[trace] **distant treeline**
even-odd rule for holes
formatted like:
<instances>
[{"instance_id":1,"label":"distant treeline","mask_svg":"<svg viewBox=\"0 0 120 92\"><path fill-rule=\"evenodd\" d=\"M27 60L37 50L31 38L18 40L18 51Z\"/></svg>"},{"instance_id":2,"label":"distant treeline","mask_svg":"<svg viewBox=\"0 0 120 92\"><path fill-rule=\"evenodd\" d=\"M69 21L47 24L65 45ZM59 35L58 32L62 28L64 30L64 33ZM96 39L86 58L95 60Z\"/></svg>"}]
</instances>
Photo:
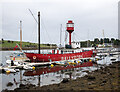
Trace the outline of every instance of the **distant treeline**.
<instances>
[{"instance_id":1,"label":"distant treeline","mask_svg":"<svg viewBox=\"0 0 120 92\"><path fill-rule=\"evenodd\" d=\"M109 43L107 44L112 44L114 46L120 46L120 40L118 39L113 38L109 39L110 38L103 38L105 39L102 38L98 39L100 38L95 38L94 41L89 41L91 40L86 41L82 41L81 43L81 47L88 47L86 46L91 47L92 46L93 47L99 45L97 44Z\"/></svg>"}]
</instances>

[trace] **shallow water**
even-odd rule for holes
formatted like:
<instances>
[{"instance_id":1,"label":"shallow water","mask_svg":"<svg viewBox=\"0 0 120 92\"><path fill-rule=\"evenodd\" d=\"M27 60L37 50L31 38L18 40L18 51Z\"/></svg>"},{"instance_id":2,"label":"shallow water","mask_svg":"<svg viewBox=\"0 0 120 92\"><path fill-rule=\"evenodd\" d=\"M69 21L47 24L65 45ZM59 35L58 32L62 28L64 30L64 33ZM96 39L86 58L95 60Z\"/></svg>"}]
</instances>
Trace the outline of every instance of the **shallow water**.
<instances>
[{"instance_id":1,"label":"shallow water","mask_svg":"<svg viewBox=\"0 0 120 92\"><path fill-rule=\"evenodd\" d=\"M26 76L22 75L25 74L23 73L28 71L24 70L19 71L21 72L6 74L0 74L0 78L3 78L0 81L1 83L0 84L2 84L1 87L2 85L1 89L2 88L1 90L6 89L12 90L19 87L20 84L33 84L37 86L40 86L52 84L59 83L61 82L63 78L67 78L76 79L78 77L82 77L86 75L87 74L86 70L87 71L91 72L96 70L100 68L96 66L91 66L93 67L84 67L73 69L60 71L46 74L39 75L33 76ZM6 61L5 57L8 55L11 55L9 54L20 52L18 51L1 51L2 55L2 59L1 62L5 65L6 65L5 61ZM108 65L112 63L112 61L111 61L109 56L105 57L103 60L99 60L98 63L99 64L101 65L99 66L104 65ZM11 86L7 86L7 84L10 82L14 84ZM29 52L32 52L30 49ZM35 52L37 52L36 49Z\"/></svg>"}]
</instances>

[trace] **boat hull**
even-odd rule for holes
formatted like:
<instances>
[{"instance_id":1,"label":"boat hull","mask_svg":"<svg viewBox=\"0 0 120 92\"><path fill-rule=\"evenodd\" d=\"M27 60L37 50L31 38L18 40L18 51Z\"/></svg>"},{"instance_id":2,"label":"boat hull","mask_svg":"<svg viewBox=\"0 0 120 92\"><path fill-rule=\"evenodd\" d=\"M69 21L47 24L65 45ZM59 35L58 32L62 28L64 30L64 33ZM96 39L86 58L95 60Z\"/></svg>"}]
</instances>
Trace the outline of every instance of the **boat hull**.
<instances>
[{"instance_id":1,"label":"boat hull","mask_svg":"<svg viewBox=\"0 0 120 92\"><path fill-rule=\"evenodd\" d=\"M76 59L83 58L92 57L93 55L93 50L89 50L91 51L80 52L78 53L73 53L59 54L44 54L30 53L25 53L28 58L29 58L31 62L47 62L58 61L65 60Z\"/></svg>"}]
</instances>

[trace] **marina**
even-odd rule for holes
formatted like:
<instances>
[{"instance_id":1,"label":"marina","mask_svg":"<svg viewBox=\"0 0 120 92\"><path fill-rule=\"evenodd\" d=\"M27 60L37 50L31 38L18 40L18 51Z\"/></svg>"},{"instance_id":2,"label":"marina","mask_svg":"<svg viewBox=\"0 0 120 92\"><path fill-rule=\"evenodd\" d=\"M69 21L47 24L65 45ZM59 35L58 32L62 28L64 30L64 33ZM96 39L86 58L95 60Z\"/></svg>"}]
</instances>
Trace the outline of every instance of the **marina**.
<instances>
[{"instance_id":1,"label":"marina","mask_svg":"<svg viewBox=\"0 0 120 92\"><path fill-rule=\"evenodd\" d=\"M29 2L25 0L21 1L12 1L6 0L1 2L2 8L2 13L1 22L2 26L0 26L2 31L0 43L0 90L2 92L13 92L46 91L48 92L53 91L57 92L58 91L78 92L79 91L98 91L111 91L109 92L115 91L115 92L120 90L120 47L119 28L117 29L119 22L117 18L119 14L120 2L117 0L106 1L100 0L79 0L44 0L36 1L30 0Z\"/></svg>"},{"instance_id":2,"label":"marina","mask_svg":"<svg viewBox=\"0 0 120 92\"><path fill-rule=\"evenodd\" d=\"M110 65L111 65L115 62L119 62L120 60L119 56L120 56L119 54L111 56L108 54L107 56L103 55L102 55L102 59L98 59L98 57L95 58L97 59L95 64L85 67L86 66L82 67L80 65L76 65L73 63L69 64L68 66L64 66L64 63L61 67L61 64L57 65L55 65L51 66L51 64L43 66L36 67L34 66L35 68L34 70L33 67L30 69L23 69L25 68L19 69L19 71L13 73L11 72L12 73L7 72L5 73L1 73L0 76L2 76L2 81L5 81L2 83L2 87L3 89L1 90L6 90L4 89L11 90L15 90L13 89L21 87L22 84L27 85L32 85L37 87L39 86L41 87L46 85L55 84L57 83L58 84L62 82L63 80L67 78L68 79L74 80L78 78L84 77L85 75L89 75L90 72L93 72L97 70L101 70L101 68L105 68ZM9 55L16 52L20 52L18 51L2 51L3 56L7 54L6 53ZM117 60L111 60L111 57L118 57L115 59L119 59ZM5 61L6 61L5 57L3 57L2 60ZM4 65L6 65L6 62L3 62ZM11 86L7 85L11 83ZM85 58L83 59L87 59L89 58ZM91 60L93 59L92 57ZM102 54L104 53L100 53ZM32 64L34 65L34 63ZM94 60L95 62L95 59Z\"/></svg>"},{"instance_id":3,"label":"marina","mask_svg":"<svg viewBox=\"0 0 120 92\"><path fill-rule=\"evenodd\" d=\"M43 88L45 87L43 86L48 86L52 84L59 84L68 82L71 80L75 80L78 78L84 78L85 76L89 76L89 74L94 72L95 71L101 71L101 69L105 69L114 63L120 61L120 53L119 49L115 49L114 47L104 47L103 45L103 48L94 47L80 48L75 48L73 49L71 41L71 34L74 30L74 24L70 19L67 24L67 29L66 29L69 33L69 45L66 45L65 48L61 49L62 48L53 49L49 49L41 50L40 47L40 34L38 34L38 50L30 51L32 50L22 50L22 42L21 40L20 47L17 43L14 49L14 51L1 51L2 55L2 59L0 69L1 74L0 75L2 78L2 88L1 90L5 91L14 90L12 91L19 90L24 90L29 89L30 86L31 88L31 90L38 87L38 89ZM38 23L38 33L40 33L40 31L39 26L40 28L40 23ZM91 76L87 78L90 79L95 79L94 75L92 78ZM18 46L20 50L19 51L15 51L15 50ZM38 19L40 19L40 12L38 12Z\"/></svg>"}]
</instances>

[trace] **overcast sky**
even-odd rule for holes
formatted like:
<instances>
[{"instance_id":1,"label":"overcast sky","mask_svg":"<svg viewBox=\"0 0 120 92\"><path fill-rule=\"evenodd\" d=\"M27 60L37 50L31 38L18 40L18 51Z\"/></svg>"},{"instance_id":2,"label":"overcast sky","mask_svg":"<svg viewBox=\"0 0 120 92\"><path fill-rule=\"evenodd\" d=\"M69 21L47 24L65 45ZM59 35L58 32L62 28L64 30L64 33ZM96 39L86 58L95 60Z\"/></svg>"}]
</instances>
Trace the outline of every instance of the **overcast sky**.
<instances>
[{"instance_id":1,"label":"overcast sky","mask_svg":"<svg viewBox=\"0 0 120 92\"><path fill-rule=\"evenodd\" d=\"M99 38L103 38L103 31L101 30L105 29L104 30L105 37L113 38L118 38L118 1L120 0L16 0L4 0L0 2L2 5L0 9L2 18L1 16L0 20L2 21L2 28L0 28L2 31L2 38L6 39L7 40L19 40L20 38L19 34L20 26L20 20L22 21L23 41L37 42L37 24L28 9L30 9L37 20L38 11L42 12L41 13L41 42L44 43L54 43L59 44L60 40L60 24L62 24L62 43L64 43L65 36L66 24L68 20L73 20L73 21L75 25L75 29L73 33L72 34L72 40L77 41L81 41L90 39L91 40L92 40L97 37Z\"/></svg>"}]
</instances>

